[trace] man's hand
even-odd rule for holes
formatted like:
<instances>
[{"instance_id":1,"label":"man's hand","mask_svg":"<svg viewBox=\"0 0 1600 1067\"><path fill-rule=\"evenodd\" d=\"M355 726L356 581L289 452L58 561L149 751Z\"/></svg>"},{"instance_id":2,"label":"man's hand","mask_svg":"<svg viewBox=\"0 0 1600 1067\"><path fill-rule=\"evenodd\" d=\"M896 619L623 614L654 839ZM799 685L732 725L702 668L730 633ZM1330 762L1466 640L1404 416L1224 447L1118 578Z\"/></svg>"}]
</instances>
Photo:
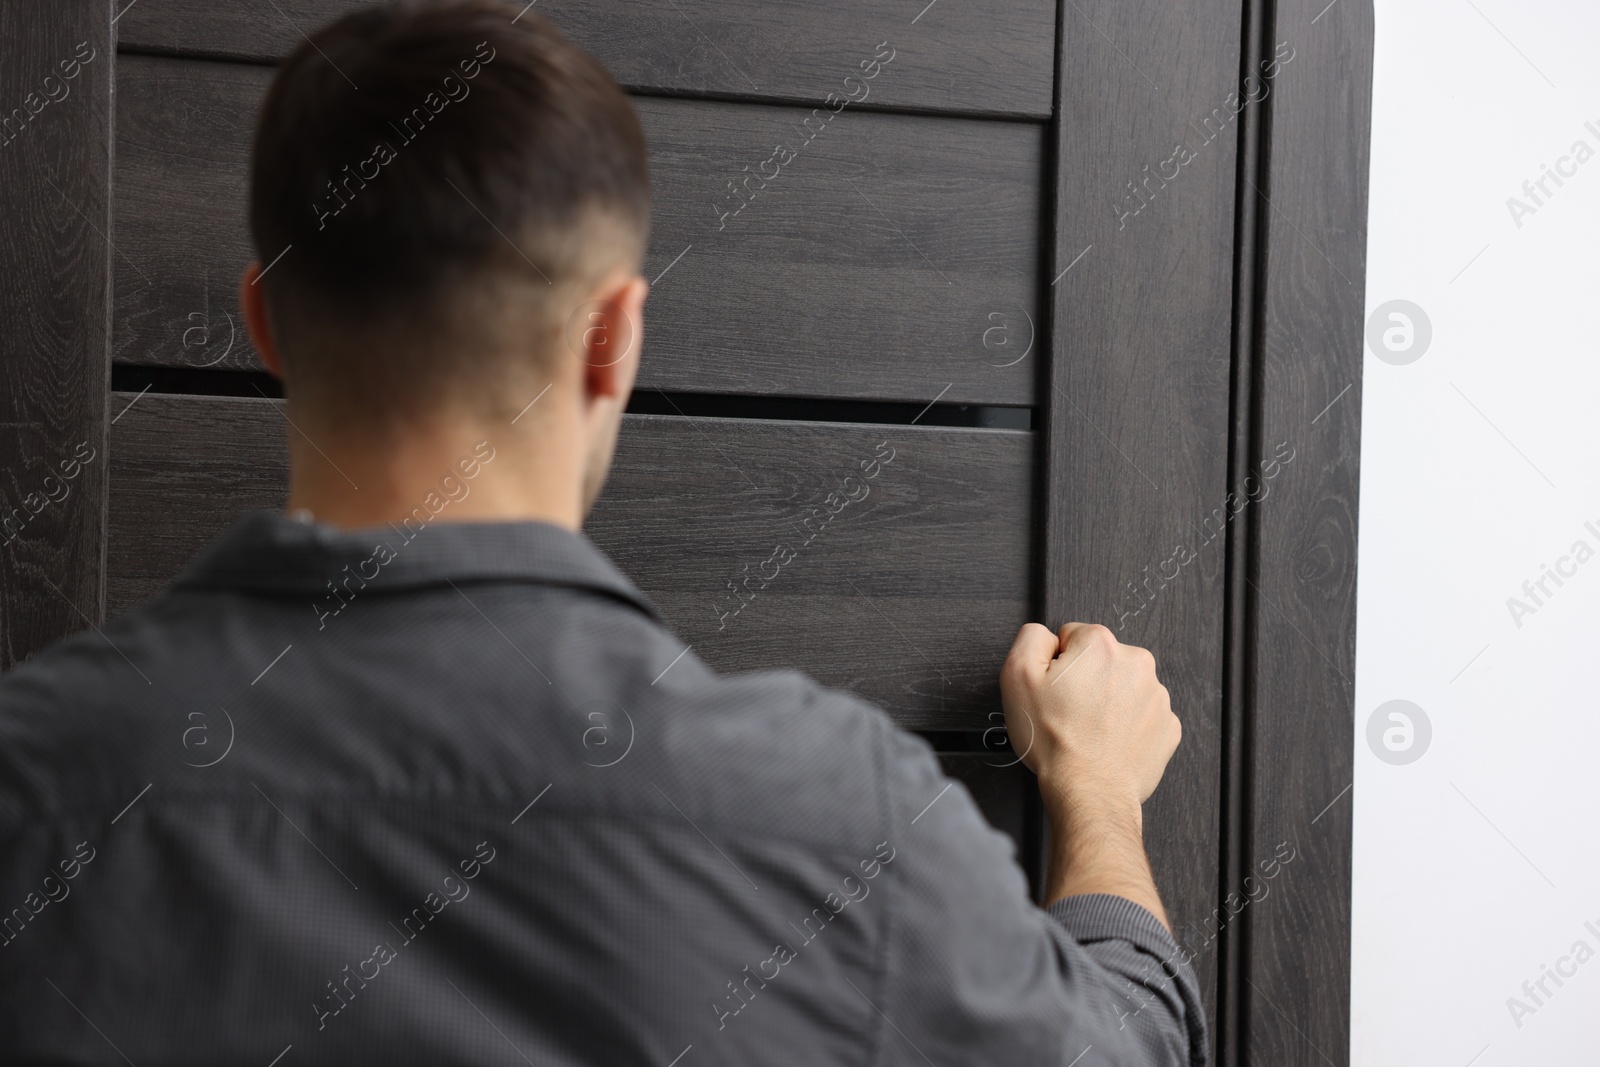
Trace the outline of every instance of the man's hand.
<instances>
[{"instance_id":1,"label":"man's hand","mask_svg":"<svg viewBox=\"0 0 1600 1067\"><path fill-rule=\"evenodd\" d=\"M1036 773L1054 832L1047 902L1078 893L1108 892L1135 900L1166 922L1143 854L1141 805L1154 791L1181 737L1181 725L1171 710L1169 693L1156 676L1154 656L1142 648L1120 644L1105 626L1069 622L1056 633L1034 622L1023 626L1001 671L1000 685L1008 735L1026 765Z\"/></svg>"},{"instance_id":2,"label":"man's hand","mask_svg":"<svg viewBox=\"0 0 1600 1067\"><path fill-rule=\"evenodd\" d=\"M1021 629L1001 673L1000 684L1008 736L1040 781L1047 800L1090 794L1112 801L1131 800L1136 805L1151 796L1181 738L1181 725L1171 710L1168 689L1157 680L1154 657L1144 648L1121 644L1105 626L1068 622L1057 634L1031 622Z\"/></svg>"}]
</instances>

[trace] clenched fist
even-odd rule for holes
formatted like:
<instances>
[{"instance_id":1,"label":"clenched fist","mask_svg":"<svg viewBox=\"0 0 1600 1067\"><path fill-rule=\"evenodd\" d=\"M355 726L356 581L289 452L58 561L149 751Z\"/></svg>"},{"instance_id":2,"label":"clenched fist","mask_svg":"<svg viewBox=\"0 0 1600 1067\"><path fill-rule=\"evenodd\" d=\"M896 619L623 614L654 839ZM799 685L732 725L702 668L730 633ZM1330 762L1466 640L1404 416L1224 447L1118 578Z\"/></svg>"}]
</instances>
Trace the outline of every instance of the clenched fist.
<instances>
[{"instance_id":1,"label":"clenched fist","mask_svg":"<svg viewBox=\"0 0 1600 1067\"><path fill-rule=\"evenodd\" d=\"M1106 626L1069 622L1057 633L1031 622L1021 628L999 677L1007 732L1015 750L1038 777L1045 802L1053 817L1066 807L1111 805L1116 811L1131 803L1133 810L1153 793L1181 737L1181 725L1171 709L1168 690L1157 678L1153 654L1142 648L1119 643Z\"/></svg>"}]
</instances>

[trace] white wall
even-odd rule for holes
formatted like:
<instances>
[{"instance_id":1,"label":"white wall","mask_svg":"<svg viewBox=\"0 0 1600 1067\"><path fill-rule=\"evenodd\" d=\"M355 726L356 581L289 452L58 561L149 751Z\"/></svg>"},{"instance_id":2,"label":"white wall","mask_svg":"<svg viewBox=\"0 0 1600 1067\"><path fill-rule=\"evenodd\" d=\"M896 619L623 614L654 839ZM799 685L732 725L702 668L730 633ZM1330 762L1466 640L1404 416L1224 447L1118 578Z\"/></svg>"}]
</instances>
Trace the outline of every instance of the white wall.
<instances>
[{"instance_id":1,"label":"white wall","mask_svg":"<svg viewBox=\"0 0 1600 1067\"><path fill-rule=\"evenodd\" d=\"M1432 324L1429 346L1378 359L1369 330L1364 379L1357 653L1352 1047L1359 1067L1600 1064L1600 462L1600 3L1590 0L1378 0L1367 302L1369 317L1393 299L1413 302ZM1386 762L1368 741L1368 722L1381 704L1411 700L1432 724L1429 744L1412 743L1409 763ZM1573 175L1531 197L1523 190L1580 143L1587 162L1560 164ZM1561 565L1573 575L1523 592L1583 542L1588 547ZM1572 974L1531 993L1522 988L1558 966ZM1513 218L1511 196L1534 210ZM1534 610L1513 618L1512 596Z\"/></svg>"}]
</instances>

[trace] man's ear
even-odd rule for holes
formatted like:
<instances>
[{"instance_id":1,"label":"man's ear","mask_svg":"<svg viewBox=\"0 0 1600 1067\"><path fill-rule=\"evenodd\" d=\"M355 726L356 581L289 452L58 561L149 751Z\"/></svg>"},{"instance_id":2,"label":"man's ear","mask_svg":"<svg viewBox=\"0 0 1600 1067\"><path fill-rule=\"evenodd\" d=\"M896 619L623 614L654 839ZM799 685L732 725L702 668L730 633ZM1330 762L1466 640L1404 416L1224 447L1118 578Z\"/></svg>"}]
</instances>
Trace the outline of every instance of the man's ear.
<instances>
[{"instance_id":1,"label":"man's ear","mask_svg":"<svg viewBox=\"0 0 1600 1067\"><path fill-rule=\"evenodd\" d=\"M271 330L264 288L259 282L263 272L259 261L253 261L246 269L240 283L239 301L250 340L271 374L282 381L282 364Z\"/></svg>"},{"instance_id":2,"label":"man's ear","mask_svg":"<svg viewBox=\"0 0 1600 1067\"><path fill-rule=\"evenodd\" d=\"M606 398L625 406L636 378L643 341L643 306L649 290L649 283L637 273L621 277L617 284L602 289L599 295L587 304L583 328L575 340L582 353L586 391L590 400Z\"/></svg>"}]
</instances>

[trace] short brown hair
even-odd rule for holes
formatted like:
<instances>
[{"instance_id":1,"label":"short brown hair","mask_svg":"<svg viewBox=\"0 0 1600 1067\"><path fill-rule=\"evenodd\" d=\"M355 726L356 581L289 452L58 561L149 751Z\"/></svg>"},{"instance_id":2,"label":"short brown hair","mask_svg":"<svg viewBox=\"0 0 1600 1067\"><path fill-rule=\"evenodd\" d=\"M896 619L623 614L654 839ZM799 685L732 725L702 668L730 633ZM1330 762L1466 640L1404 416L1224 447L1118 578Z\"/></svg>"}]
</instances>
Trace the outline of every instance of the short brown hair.
<instances>
[{"instance_id":1,"label":"short brown hair","mask_svg":"<svg viewBox=\"0 0 1600 1067\"><path fill-rule=\"evenodd\" d=\"M496 0L404 0L349 14L316 32L293 52L278 71L260 113L251 171L250 218L275 332L291 386L306 394L343 389L354 378L405 376L413 393L470 368L439 366L440 340L482 349L473 325L496 317L499 304L549 303L543 332L559 345L558 293L596 273L596 245L607 248L608 267L642 259L650 221L647 151L639 120L625 94L597 61L567 41L548 20L518 4ZM508 302L505 295L527 285L545 289Z\"/></svg>"}]
</instances>

